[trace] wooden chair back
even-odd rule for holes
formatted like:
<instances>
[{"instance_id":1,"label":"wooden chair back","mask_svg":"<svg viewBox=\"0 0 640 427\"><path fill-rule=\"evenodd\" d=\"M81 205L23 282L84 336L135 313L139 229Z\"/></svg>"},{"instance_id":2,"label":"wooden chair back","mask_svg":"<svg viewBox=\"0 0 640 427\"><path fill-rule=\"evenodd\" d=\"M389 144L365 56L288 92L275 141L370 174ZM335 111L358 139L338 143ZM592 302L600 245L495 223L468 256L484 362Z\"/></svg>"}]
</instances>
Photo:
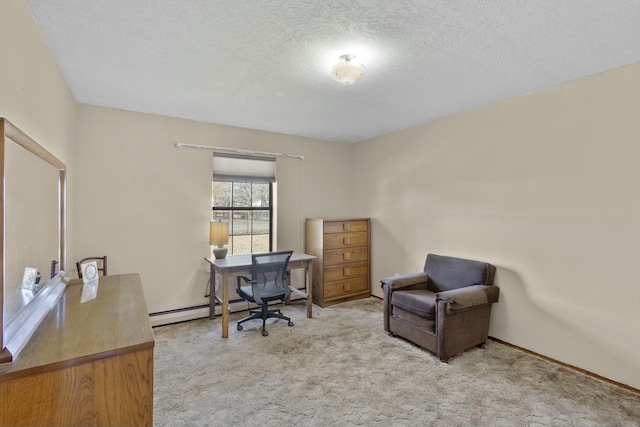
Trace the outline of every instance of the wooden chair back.
<instances>
[{"instance_id":1,"label":"wooden chair back","mask_svg":"<svg viewBox=\"0 0 640 427\"><path fill-rule=\"evenodd\" d=\"M103 256L101 257L88 257L83 259L76 263L79 278L82 278L82 270L81 265L86 262L91 261L97 261L98 270L99 274L101 271L103 276L107 276L107 256Z\"/></svg>"}]
</instances>

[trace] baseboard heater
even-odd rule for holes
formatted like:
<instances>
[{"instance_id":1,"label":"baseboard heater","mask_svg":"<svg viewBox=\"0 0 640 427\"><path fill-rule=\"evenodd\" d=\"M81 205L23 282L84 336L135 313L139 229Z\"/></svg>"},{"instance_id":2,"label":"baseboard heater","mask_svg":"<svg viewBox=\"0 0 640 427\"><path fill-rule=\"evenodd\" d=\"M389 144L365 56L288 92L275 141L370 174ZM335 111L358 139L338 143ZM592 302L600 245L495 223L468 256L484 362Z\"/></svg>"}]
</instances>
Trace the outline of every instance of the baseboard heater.
<instances>
[{"instance_id":1,"label":"baseboard heater","mask_svg":"<svg viewBox=\"0 0 640 427\"><path fill-rule=\"evenodd\" d=\"M165 325L204 318L208 318L210 310L209 304L195 306L152 313L149 314L150 322L152 327ZM242 300L235 301L230 301L229 306L230 312L234 312L247 310L247 302ZM221 315L221 305L216 302L215 311L215 315L217 316Z\"/></svg>"},{"instance_id":2,"label":"baseboard heater","mask_svg":"<svg viewBox=\"0 0 640 427\"><path fill-rule=\"evenodd\" d=\"M177 309L151 313L149 315L151 326L153 327L177 323L209 317L209 304L195 306L182 308ZM258 306L254 304L249 305L247 301L241 299L229 300L229 309L231 313L245 311ZM220 304L216 301L215 310L215 316L220 316L222 308ZM292 301L302 298L294 298L292 293Z\"/></svg>"}]
</instances>

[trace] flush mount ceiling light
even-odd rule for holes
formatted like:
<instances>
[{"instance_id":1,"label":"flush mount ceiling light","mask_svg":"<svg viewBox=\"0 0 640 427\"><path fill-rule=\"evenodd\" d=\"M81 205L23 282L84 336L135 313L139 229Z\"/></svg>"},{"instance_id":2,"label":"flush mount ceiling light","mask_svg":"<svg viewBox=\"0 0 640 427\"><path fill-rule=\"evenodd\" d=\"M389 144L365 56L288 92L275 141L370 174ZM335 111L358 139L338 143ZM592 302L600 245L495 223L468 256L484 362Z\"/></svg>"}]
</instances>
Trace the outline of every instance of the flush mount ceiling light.
<instances>
[{"instance_id":1,"label":"flush mount ceiling light","mask_svg":"<svg viewBox=\"0 0 640 427\"><path fill-rule=\"evenodd\" d=\"M346 85L350 85L359 80L364 76L365 71L365 67L358 61L354 55L348 54L339 57L339 63L333 66L331 70L332 77L339 82Z\"/></svg>"}]
</instances>

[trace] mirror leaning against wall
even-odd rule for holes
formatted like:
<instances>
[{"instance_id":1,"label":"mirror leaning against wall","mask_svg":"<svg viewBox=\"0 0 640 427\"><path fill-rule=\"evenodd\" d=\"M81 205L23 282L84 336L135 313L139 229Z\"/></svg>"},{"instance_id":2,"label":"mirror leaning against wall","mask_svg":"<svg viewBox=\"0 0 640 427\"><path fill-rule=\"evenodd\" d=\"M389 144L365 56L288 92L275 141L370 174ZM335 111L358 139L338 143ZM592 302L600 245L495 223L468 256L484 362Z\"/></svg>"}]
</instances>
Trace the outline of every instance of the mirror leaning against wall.
<instances>
[{"instance_id":1,"label":"mirror leaning against wall","mask_svg":"<svg viewBox=\"0 0 640 427\"><path fill-rule=\"evenodd\" d=\"M0 129L2 134L0 166L3 178L0 197L2 204L0 227L0 234L2 238L1 270L0 279L2 287L0 297L2 303L0 339L2 346L0 352L0 363L11 361L20 351L46 314L57 302L64 291L65 237L66 167L63 163L6 119L0 117Z\"/></svg>"}]
</instances>

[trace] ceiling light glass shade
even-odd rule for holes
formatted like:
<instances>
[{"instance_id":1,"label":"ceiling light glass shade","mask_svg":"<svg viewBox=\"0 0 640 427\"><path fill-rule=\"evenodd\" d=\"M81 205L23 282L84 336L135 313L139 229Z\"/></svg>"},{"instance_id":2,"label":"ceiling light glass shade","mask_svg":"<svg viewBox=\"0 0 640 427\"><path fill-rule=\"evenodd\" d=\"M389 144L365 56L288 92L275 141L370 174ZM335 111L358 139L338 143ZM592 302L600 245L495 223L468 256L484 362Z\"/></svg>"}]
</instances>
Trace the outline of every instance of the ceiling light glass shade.
<instances>
[{"instance_id":1,"label":"ceiling light glass shade","mask_svg":"<svg viewBox=\"0 0 640 427\"><path fill-rule=\"evenodd\" d=\"M365 71L365 67L358 61L354 55L347 54L339 57L339 63L333 66L331 72L333 78L339 82L346 85L350 85L359 80L364 76Z\"/></svg>"}]
</instances>

